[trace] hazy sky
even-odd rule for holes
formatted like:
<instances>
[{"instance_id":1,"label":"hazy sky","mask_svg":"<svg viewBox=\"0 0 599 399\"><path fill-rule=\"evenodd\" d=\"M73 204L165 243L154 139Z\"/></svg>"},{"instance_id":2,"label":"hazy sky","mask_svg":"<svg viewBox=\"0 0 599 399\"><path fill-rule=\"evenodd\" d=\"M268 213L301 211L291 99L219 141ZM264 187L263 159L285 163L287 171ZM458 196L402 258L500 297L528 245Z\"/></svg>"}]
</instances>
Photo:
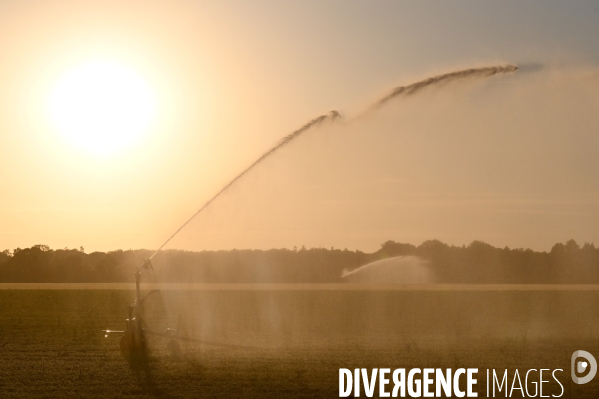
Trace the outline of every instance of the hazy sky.
<instances>
[{"instance_id":1,"label":"hazy sky","mask_svg":"<svg viewBox=\"0 0 599 399\"><path fill-rule=\"evenodd\" d=\"M599 111L599 2L517 1L488 2L246 1L0 1L0 249L46 244L54 248L85 246L86 250L156 248L227 182L280 139L314 117L338 108L346 117L343 124L314 130L261 165L184 230L170 246L191 249L209 249L331 246L372 251L388 239L417 244L433 237L459 246L478 239L494 245L549 250L553 243L570 239L599 243ZM351 117L395 86L455 69L510 63L524 67L516 74L483 81L456 83L392 105L364 120L349 123ZM87 122L86 87L105 88L107 104L138 104L142 98L119 91L140 80L150 92L154 106L144 128L116 129L102 115ZM66 80L72 101L56 102L55 92ZM93 129L111 130L98 141L82 140ZM100 67L97 80L90 65L116 65L115 69ZM107 151L93 151L94 142ZM105 71L117 70L115 80ZM56 123L58 105L63 119Z\"/></svg>"}]
</instances>

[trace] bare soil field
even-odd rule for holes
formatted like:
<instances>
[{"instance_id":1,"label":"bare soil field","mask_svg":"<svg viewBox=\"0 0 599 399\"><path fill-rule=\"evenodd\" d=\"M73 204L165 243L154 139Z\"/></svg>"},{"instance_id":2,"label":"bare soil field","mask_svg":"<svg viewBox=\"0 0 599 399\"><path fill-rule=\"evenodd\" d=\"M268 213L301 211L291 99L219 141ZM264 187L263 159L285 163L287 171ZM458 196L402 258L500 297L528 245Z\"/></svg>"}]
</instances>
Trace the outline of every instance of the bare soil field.
<instances>
[{"instance_id":1,"label":"bare soil field","mask_svg":"<svg viewBox=\"0 0 599 399\"><path fill-rule=\"evenodd\" d=\"M173 325L181 313L183 331L190 336L222 342L256 346L255 350L234 350L189 343L183 344L184 358L174 358L166 349L166 339L151 339L151 360L142 368L131 368L120 354L117 337L104 338L101 329L123 329L127 305L133 301L134 292L126 287L30 287L4 287L0 292L0 397L228 397L278 397L338 397L338 368L479 367L479 397L485 397L485 368L520 370L547 368L564 370L559 376L566 393L563 397L595 397L599 391L599 378L579 387L570 380L570 355L579 348L599 355L599 292L586 286L555 289L451 289L359 289L316 287L231 287L211 287L207 289L164 289L161 295L148 302L144 313L149 326L160 330ZM548 394L559 394L559 386L550 384Z\"/></svg>"}]
</instances>

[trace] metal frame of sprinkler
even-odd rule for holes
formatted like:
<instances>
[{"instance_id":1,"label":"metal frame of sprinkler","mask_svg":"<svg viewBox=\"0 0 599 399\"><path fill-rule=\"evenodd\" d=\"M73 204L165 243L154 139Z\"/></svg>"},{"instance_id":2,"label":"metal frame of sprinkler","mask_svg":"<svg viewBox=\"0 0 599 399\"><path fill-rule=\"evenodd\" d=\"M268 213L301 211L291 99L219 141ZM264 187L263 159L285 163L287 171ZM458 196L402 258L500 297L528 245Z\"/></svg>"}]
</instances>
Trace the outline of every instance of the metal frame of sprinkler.
<instances>
[{"instance_id":1,"label":"metal frame of sprinkler","mask_svg":"<svg viewBox=\"0 0 599 399\"><path fill-rule=\"evenodd\" d=\"M153 267L150 260L146 259L141 267L137 268L134 274L135 276L136 293L135 300L132 304L128 306L128 317L125 321L125 330L102 330L106 339L111 335L120 335L120 350L125 359L130 362L142 362L147 361L149 352L146 338L148 335L160 337L168 339L167 349L176 357L182 357L182 353L179 342L180 341L194 342L207 345L236 349L257 349L252 347L208 341L186 336L180 334L181 326L181 317L179 314L177 329L168 328L163 332L150 329L142 317L142 311L144 302L153 294L160 292L157 289L151 290L142 297L140 291L141 270L153 271Z\"/></svg>"}]
</instances>

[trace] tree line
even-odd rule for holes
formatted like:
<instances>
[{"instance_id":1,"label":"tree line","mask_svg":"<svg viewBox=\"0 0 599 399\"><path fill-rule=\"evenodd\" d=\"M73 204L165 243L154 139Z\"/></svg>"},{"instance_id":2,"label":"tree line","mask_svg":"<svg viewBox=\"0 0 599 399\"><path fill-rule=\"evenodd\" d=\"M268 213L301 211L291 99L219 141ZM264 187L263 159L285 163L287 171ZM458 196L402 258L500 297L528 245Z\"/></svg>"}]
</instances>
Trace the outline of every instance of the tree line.
<instances>
[{"instance_id":1,"label":"tree line","mask_svg":"<svg viewBox=\"0 0 599 399\"><path fill-rule=\"evenodd\" d=\"M417 256L427 260L437 283L599 283L599 249L588 243L581 246L573 240L563 243L555 244L549 252L539 252L528 249L497 248L480 241L475 241L467 246L452 246L433 239L418 246L390 241L383 243L378 251L372 253L335 249L316 248L256 250L229 250L196 252L179 250L163 250L152 259L155 279L162 282L231 283L339 283L343 270L351 270L374 261L397 256ZM0 251L0 283L92 283L133 282L134 272L153 252L149 250L125 250L85 253L84 249L51 249L45 245L36 245L30 248Z\"/></svg>"}]
</instances>

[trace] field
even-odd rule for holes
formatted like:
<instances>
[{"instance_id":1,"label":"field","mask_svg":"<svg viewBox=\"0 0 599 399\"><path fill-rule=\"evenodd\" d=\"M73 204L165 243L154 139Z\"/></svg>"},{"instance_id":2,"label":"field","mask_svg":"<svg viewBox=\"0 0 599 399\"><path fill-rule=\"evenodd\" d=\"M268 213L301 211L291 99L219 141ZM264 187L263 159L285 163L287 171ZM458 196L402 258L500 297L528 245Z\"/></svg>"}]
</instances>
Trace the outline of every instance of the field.
<instances>
[{"instance_id":1,"label":"field","mask_svg":"<svg viewBox=\"0 0 599 399\"><path fill-rule=\"evenodd\" d=\"M599 389L598 377L586 385L574 385L570 378L570 355L580 348L599 355L599 288L595 286L469 286L384 287L346 286L165 286L160 295L148 301L145 311L147 324L156 329L174 327L180 313L185 334L209 340L255 346L254 350L234 350L188 343L183 345L184 358L174 358L166 349L166 339L151 340L152 355L144 368L131 368L120 354L117 337L104 338L101 329L122 329L128 306L133 300L134 292L122 285L87 286L83 285L14 286L4 285L0 291L0 397L338 397L338 368L479 367L479 397L485 397L485 368L520 370L547 368L564 370L559 376L566 393L563 397L595 397ZM560 394L559 386L548 384L549 394Z\"/></svg>"}]
</instances>

